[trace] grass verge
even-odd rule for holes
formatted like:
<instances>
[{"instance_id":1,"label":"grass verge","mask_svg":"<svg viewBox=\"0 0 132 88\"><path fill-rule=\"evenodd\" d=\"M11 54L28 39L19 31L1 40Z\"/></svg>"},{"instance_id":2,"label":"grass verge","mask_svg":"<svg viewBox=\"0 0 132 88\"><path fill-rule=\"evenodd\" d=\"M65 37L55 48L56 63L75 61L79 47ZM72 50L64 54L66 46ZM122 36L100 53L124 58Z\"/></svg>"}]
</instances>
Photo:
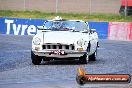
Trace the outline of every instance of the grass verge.
<instances>
[{"instance_id":1,"label":"grass verge","mask_svg":"<svg viewBox=\"0 0 132 88\"><path fill-rule=\"evenodd\" d=\"M114 14L109 14L95 13L91 14L91 15L87 13L56 13L58 14L54 13L49 13L37 11L18 11L4 10L0 10L0 17L11 17L16 18L14 17L21 18L41 18L52 19L56 16L60 16L65 19L71 19L78 20L93 21L101 21L116 22L132 22L132 16L127 16L127 17Z\"/></svg>"}]
</instances>

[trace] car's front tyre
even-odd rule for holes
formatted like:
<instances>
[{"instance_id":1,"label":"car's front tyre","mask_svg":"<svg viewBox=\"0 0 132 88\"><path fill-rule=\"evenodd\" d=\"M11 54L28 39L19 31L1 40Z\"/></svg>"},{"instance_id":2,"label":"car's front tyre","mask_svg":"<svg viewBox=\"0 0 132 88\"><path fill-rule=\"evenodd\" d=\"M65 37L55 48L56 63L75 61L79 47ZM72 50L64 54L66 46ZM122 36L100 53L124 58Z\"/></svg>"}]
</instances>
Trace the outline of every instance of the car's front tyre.
<instances>
[{"instance_id":1,"label":"car's front tyre","mask_svg":"<svg viewBox=\"0 0 132 88\"><path fill-rule=\"evenodd\" d=\"M88 62L87 55L85 54L79 58L79 62L82 64L87 64Z\"/></svg>"},{"instance_id":2,"label":"car's front tyre","mask_svg":"<svg viewBox=\"0 0 132 88\"><path fill-rule=\"evenodd\" d=\"M90 44L89 42L87 49L87 53L80 57L79 59L80 63L85 64L87 64L89 59L90 46Z\"/></svg>"},{"instance_id":3,"label":"car's front tyre","mask_svg":"<svg viewBox=\"0 0 132 88\"><path fill-rule=\"evenodd\" d=\"M97 55L97 46L96 46L96 49L95 52L93 54L89 56L89 61L96 61L96 55ZM97 44L98 45L98 44Z\"/></svg>"},{"instance_id":4,"label":"car's front tyre","mask_svg":"<svg viewBox=\"0 0 132 88\"><path fill-rule=\"evenodd\" d=\"M33 64L36 65L40 65L40 64L42 60L42 58L36 55L31 51L31 59Z\"/></svg>"},{"instance_id":5,"label":"car's front tyre","mask_svg":"<svg viewBox=\"0 0 132 88\"><path fill-rule=\"evenodd\" d=\"M96 52L93 53L93 54L89 56L89 61L96 61Z\"/></svg>"}]
</instances>

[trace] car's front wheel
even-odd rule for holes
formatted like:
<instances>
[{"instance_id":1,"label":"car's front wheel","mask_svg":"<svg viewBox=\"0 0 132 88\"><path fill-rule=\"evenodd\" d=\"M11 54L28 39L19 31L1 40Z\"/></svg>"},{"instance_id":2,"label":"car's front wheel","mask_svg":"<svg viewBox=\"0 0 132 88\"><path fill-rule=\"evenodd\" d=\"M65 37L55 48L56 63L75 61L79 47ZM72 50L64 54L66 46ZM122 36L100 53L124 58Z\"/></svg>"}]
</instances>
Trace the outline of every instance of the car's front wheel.
<instances>
[{"instance_id":1,"label":"car's front wheel","mask_svg":"<svg viewBox=\"0 0 132 88\"><path fill-rule=\"evenodd\" d=\"M96 46L96 49L95 52L93 54L89 56L89 61L96 61L96 55L97 55L97 46ZM97 44L98 45L98 44Z\"/></svg>"},{"instance_id":2,"label":"car's front wheel","mask_svg":"<svg viewBox=\"0 0 132 88\"><path fill-rule=\"evenodd\" d=\"M85 54L79 58L79 62L82 64L87 64L88 62L87 55Z\"/></svg>"},{"instance_id":3,"label":"car's front wheel","mask_svg":"<svg viewBox=\"0 0 132 88\"><path fill-rule=\"evenodd\" d=\"M93 53L93 54L89 56L89 61L96 61L96 52Z\"/></svg>"},{"instance_id":4,"label":"car's front wheel","mask_svg":"<svg viewBox=\"0 0 132 88\"><path fill-rule=\"evenodd\" d=\"M89 56L90 48L91 46L89 42L87 49L87 53L80 57L79 60L82 64L87 64L89 60Z\"/></svg>"},{"instance_id":5,"label":"car's front wheel","mask_svg":"<svg viewBox=\"0 0 132 88\"><path fill-rule=\"evenodd\" d=\"M40 65L40 64L42 60L42 58L36 55L31 51L31 55L32 63L35 65Z\"/></svg>"}]
</instances>

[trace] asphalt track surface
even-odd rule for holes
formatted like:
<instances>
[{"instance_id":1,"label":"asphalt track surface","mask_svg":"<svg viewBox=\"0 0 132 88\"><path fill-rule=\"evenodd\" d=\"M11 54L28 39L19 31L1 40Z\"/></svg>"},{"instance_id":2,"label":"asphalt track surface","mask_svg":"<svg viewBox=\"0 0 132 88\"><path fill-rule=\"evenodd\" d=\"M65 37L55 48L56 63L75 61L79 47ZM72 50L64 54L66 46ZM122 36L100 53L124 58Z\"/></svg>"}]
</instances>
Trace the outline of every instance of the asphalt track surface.
<instances>
[{"instance_id":1,"label":"asphalt track surface","mask_svg":"<svg viewBox=\"0 0 132 88\"><path fill-rule=\"evenodd\" d=\"M83 86L79 86L76 82L76 72L79 65L81 65L78 61L54 61L42 63L41 65L36 65L36 66L31 63L31 55L30 57L31 44L32 36L25 36L5 35L0 35L0 88L90 88L119 88L132 88L132 82L128 84L87 84ZM112 40L100 39L100 48L98 48L98 52L97 61L93 62L89 62L88 64L82 65L84 67L87 73L94 74L106 74L104 73L113 74L128 74L132 75L132 41L116 41Z\"/></svg>"}]
</instances>

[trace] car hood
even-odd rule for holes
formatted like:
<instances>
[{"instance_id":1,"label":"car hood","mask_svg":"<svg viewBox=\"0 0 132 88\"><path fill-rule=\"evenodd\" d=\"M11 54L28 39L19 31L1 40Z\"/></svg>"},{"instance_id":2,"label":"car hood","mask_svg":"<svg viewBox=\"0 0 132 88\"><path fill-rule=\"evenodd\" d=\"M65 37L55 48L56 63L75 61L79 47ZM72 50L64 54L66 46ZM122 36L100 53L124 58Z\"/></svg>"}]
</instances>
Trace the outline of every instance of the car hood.
<instances>
[{"instance_id":1,"label":"car hood","mask_svg":"<svg viewBox=\"0 0 132 88\"><path fill-rule=\"evenodd\" d=\"M44 43L57 43L68 44L72 44L77 42L78 40L83 39L83 40L88 41L88 34L86 33L77 32L63 31L52 31L50 32L44 32Z\"/></svg>"}]
</instances>

